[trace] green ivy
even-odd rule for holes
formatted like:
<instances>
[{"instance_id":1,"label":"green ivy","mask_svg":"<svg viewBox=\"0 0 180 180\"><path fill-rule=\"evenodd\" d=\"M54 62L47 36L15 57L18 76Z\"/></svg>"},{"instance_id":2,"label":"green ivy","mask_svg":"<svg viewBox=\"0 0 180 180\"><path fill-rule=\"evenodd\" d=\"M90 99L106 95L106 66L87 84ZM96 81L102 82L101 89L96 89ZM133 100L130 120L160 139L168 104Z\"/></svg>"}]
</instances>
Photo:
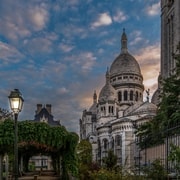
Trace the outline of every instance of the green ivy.
<instances>
[{"instance_id":1,"label":"green ivy","mask_svg":"<svg viewBox=\"0 0 180 180\"><path fill-rule=\"evenodd\" d=\"M28 120L24 121L18 121L18 144L19 156L24 156L26 163L26 168L28 160L31 156L39 154L39 153L47 155L52 157L56 157L58 159L57 164L60 160L60 157L62 157L63 167L67 173L71 173L73 176L77 176L77 164L76 151L76 147L78 143L78 134L69 132L62 126L55 126L53 127L45 123L39 122L35 122ZM8 119L0 123L0 154L8 153L8 154L12 153L14 141L14 121Z\"/></svg>"}]
</instances>

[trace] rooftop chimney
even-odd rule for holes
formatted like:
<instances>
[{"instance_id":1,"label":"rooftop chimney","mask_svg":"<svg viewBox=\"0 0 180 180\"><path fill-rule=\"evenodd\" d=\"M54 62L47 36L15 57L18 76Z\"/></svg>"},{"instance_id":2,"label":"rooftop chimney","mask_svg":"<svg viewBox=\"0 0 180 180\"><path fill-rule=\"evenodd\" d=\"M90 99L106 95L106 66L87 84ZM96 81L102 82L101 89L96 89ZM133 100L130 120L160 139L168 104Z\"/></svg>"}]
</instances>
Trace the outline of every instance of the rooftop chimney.
<instances>
[{"instance_id":1,"label":"rooftop chimney","mask_svg":"<svg viewBox=\"0 0 180 180\"><path fill-rule=\"evenodd\" d=\"M50 115L51 113L51 104L46 104L46 108L49 113Z\"/></svg>"}]
</instances>

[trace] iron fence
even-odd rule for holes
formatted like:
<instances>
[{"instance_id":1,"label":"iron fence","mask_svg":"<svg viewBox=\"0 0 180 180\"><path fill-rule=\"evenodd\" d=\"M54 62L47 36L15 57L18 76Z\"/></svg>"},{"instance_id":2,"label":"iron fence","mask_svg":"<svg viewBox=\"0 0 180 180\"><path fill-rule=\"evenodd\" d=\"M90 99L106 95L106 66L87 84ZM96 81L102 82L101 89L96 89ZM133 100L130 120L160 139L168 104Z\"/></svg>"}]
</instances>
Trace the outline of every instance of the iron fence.
<instances>
[{"instance_id":1,"label":"iron fence","mask_svg":"<svg viewBox=\"0 0 180 180\"><path fill-rule=\"evenodd\" d=\"M150 134L147 139L144 141L145 143L143 148L138 147L138 149L136 153L138 155L133 159L135 159L135 163L136 167L138 166L139 171L145 166L150 166L152 163L153 162L158 159L161 163L165 169L168 174L175 173L177 173L177 171L176 167L178 162L176 160L173 162L171 161L169 157L172 147L173 146L180 147L180 122L179 122L174 125L169 126L164 132L158 132L157 134L153 134L153 137L158 136L164 135L164 137L165 138L161 139L161 143L156 143L158 144L153 145L147 140L151 140L152 138Z\"/></svg>"}]
</instances>

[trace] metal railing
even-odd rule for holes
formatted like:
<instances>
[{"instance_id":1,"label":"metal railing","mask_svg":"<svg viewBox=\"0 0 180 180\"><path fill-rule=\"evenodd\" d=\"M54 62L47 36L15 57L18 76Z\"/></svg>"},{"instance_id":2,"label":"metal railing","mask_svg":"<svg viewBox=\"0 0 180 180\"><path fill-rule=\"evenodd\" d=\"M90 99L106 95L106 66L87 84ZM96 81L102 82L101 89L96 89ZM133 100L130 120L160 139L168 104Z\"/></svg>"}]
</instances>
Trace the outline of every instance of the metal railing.
<instances>
[{"instance_id":1,"label":"metal railing","mask_svg":"<svg viewBox=\"0 0 180 180\"><path fill-rule=\"evenodd\" d=\"M151 135L148 135L148 137L145 141L145 144L143 148L138 147L138 150L136 158L135 156L136 162L136 167L138 164L138 168L141 169L141 167L148 166L150 166L152 162L153 162L158 159L160 160L161 164L162 165L163 165L167 173L178 173L175 171L177 171L175 167L177 165L176 161L172 162L169 157L172 147L172 145L175 145L176 147L180 147L180 122L179 122L174 125L172 125L163 132L159 132L155 135L157 136L162 135L163 133L164 137L165 138L161 139L161 142L154 145L148 145L148 138L149 140L151 139ZM154 137L155 134L153 134Z\"/></svg>"}]
</instances>

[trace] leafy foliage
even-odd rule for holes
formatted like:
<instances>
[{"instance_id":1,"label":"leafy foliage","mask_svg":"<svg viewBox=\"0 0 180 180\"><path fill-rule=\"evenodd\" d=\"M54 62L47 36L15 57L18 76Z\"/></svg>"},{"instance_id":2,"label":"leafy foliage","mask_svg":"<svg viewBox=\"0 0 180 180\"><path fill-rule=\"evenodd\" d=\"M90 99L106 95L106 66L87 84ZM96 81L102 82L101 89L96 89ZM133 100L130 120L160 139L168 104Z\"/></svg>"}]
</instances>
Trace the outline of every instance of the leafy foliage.
<instances>
[{"instance_id":1,"label":"leafy foliage","mask_svg":"<svg viewBox=\"0 0 180 180\"><path fill-rule=\"evenodd\" d=\"M98 170L100 171L95 171L91 173L90 174L90 178L88 179L93 180L147 180L147 178L146 177L134 175L126 173L127 174L122 174L122 170L116 171L118 170L112 170L102 169Z\"/></svg>"},{"instance_id":2,"label":"leafy foliage","mask_svg":"<svg viewBox=\"0 0 180 180\"><path fill-rule=\"evenodd\" d=\"M114 154L112 150L109 150L108 152L108 156L103 158L103 163L104 163L106 168L109 170L111 170L116 166L117 162L117 156L115 155Z\"/></svg>"},{"instance_id":3,"label":"leafy foliage","mask_svg":"<svg viewBox=\"0 0 180 180\"><path fill-rule=\"evenodd\" d=\"M5 121L0 123L0 153L3 154L6 152L11 152L13 148L14 140L14 129L13 122L11 120L7 120Z\"/></svg>"},{"instance_id":4,"label":"leafy foliage","mask_svg":"<svg viewBox=\"0 0 180 180\"><path fill-rule=\"evenodd\" d=\"M168 128L171 128L177 125L178 121L180 118L180 54L174 56L176 60L176 66L175 73L173 74L168 78L164 81L163 88L162 99L160 104L160 108L157 115L156 120L161 121L161 126L164 131ZM163 122L162 120L163 118Z\"/></svg>"},{"instance_id":5,"label":"leafy foliage","mask_svg":"<svg viewBox=\"0 0 180 180\"><path fill-rule=\"evenodd\" d=\"M102 169L97 172L93 172L91 175L91 179L94 180L92 179L97 180L121 180L122 178L122 177L121 173L118 173L114 171L110 171L106 169Z\"/></svg>"},{"instance_id":6,"label":"leafy foliage","mask_svg":"<svg viewBox=\"0 0 180 180\"><path fill-rule=\"evenodd\" d=\"M86 140L81 140L77 147L78 158L80 163L83 164L90 164L92 161L92 146L90 142Z\"/></svg>"},{"instance_id":7,"label":"leafy foliage","mask_svg":"<svg viewBox=\"0 0 180 180\"><path fill-rule=\"evenodd\" d=\"M146 179L153 179L162 180L166 179L167 174L166 173L165 169L164 168L161 164L160 160L158 159L156 160L148 167L149 166L144 167L144 168L143 170L146 176Z\"/></svg>"},{"instance_id":8,"label":"leafy foliage","mask_svg":"<svg viewBox=\"0 0 180 180\"><path fill-rule=\"evenodd\" d=\"M89 172L91 167L92 161L92 146L90 142L86 140L81 140L77 147L78 160L79 174L79 178L81 179L85 179L89 178Z\"/></svg>"},{"instance_id":9,"label":"leafy foliage","mask_svg":"<svg viewBox=\"0 0 180 180\"><path fill-rule=\"evenodd\" d=\"M139 127L136 133L136 134L139 138L139 144L142 149L146 147L162 143L164 138L171 135L178 134L180 133L179 123L180 115L180 54L177 54L173 56L175 58L176 62L176 67L175 71L171 76L164 80L162 88L161 97L160 95L161 100L157 113L153 120ZM180 51L180 46L179 49L176 49Z\"/></svg>"},{"instance_id":10,"label":"leafy foliage","mask_svg":"<svg viewBox=\"0 0 180 180\"><path fill-rule=\"evenodd\" d=\"M74 133L69 132L62 126L58 126L52 127L45 123L40 122L36 122L25 120L27 121L18 121L18 143L19 157L23 156L24 158L25 169L28 170L28 162L31 156L39 154L39 153L47 155L55 158L52 158L53 160L56 158L59 161L56 161L60 163L60 157L62 160L63 168L67 172L73 175L77 175L77 165L76 150L76 146L78 143L78 135ZM10 154L13 149L14 139L14 121L8 119L0 123L0 153L2 154L6 153Z\"/></svg>"},{"instance_id":11,"label":"leafy foliage","mask_svg":"<svg viewBox=\"0 0 180 180\"><path fill-rule=\"evenodd\" d=\"M11 117L12 116L12 112L11 114L8 110L1 108L0 109L0 120L6 119Z\"/></svg>"},{"instance_id":12,"label":"leafy foliage","mask_svg":"<svg viewBox=\"0 0 180 180\"><path fill-rule=\"evenodd\" d=\"M171 144L171 148L170 153L168 157L168 158L173 164L178 174L180 174L180 147L179 147L175 145Z\"/></svg>"}]
</instances>

